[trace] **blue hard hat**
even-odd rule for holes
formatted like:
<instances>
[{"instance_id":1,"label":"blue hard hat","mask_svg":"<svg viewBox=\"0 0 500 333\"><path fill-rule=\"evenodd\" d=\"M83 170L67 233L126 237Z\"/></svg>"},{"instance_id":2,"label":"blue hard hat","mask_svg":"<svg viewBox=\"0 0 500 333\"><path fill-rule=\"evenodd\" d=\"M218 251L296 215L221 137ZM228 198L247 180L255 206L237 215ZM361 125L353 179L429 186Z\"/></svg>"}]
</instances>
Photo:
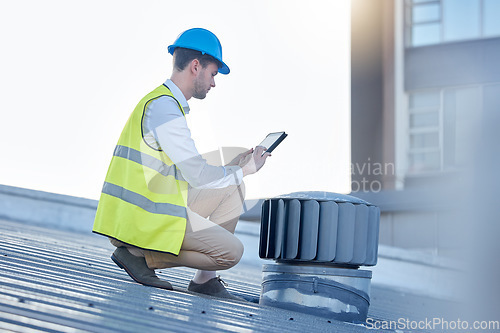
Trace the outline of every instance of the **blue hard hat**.
<instances>
[{"instance_id":1,"label":"blue hard hat","mask_svg":"<svg viewBox=\"0 0 500 333\"><path fill-rule=\"evenodd\" d=\"M180 47L194 50L202 52L202 54L207 54L218 60L223 66L219 68L218 72L222 74L228 74L230 71L228 66L222 61L222 48L219 40L216 35L206 29L198 28L192 28L181 33L177 38L173 44L168 46L168 52L173 55L175 48Z\"/></svg>"}]
</instances>

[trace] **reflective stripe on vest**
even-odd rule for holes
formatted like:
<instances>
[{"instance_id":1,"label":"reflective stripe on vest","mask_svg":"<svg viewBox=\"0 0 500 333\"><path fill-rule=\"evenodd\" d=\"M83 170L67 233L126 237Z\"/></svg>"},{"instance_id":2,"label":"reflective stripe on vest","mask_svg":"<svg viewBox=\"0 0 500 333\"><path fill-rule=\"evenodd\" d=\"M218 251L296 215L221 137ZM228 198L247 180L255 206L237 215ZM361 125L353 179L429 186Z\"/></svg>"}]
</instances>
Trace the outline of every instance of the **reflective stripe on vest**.
<instances>
[{"instance_id":1,"label":"reflective stripe on vest","mask_svg":"<svg viewBox=\"0 0 500 333\"><path fill-rule=\"evenodd\" d=\"M156 214L160 214L176 216L184 218L188 218L187 217L186 207L176 205L168 203L160 203L154 202L150 200L146 197L117 185L105 182L102 190L103 193L113 196L131 204L135 205L151 213Z\"/></svg>"},{"instance_id":2,"label":"reflective stripe on vest","mask_svg":"<svg viewBox=\"0 0 500 333\"><path fill-rule=\"evenodd\" d=\"M185 181L182 175L177 169L174 165L168 165L152 156L146 154L139 151L125 146L117 145L114 152L113 156L121 157L137 163L156 171L164 176L172 176L178 180Z\"/></svg>"}]
</instances>

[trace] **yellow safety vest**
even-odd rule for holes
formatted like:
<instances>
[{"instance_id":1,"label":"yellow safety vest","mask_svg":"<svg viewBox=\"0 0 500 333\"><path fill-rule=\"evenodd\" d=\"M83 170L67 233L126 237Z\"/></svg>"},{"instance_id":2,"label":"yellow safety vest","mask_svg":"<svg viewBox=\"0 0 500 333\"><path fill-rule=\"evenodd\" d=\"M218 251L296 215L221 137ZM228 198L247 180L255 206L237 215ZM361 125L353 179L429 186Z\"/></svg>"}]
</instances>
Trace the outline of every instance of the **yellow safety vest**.
<instances>
[{"instance_id":1,"label":"yellow safety vest","mask_svg":"<svg viewBox=\"0 0 500 333\"><path fill-rule=\"evenodd\" d=\"M165 252L178 255L184 238L187 213L186 214L188 184L183 178L180 172L164 151L150 146L145 142L142 124L146 108L150 102L162 96L169 96L175 100L184 116L186 115L180 104L165 85L161 85L143 98L136 107L126 123L114 152L105 180L98 206L94 223L93 232L117 239L122 242L145 249Z\"/></svg>"}]
</instances>

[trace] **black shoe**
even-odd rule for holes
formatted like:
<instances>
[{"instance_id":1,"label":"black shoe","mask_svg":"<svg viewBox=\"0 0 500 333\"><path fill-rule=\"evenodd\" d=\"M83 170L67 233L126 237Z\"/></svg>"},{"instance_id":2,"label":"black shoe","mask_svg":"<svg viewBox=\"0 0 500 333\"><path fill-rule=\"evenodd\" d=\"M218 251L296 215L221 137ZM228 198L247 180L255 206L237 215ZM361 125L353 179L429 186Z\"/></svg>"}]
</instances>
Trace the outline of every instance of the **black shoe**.
<instances>
[{"instance_id":1,"label":"black shoe","mask_svg":"<svg viewBox=\"0 0 500 333\"><path fill-rule=\"evenodd\" d=\"M224 286L228 286L219 276L214 278L213 278L206 282L202 284L197 284L191 280L187 289L189 291L207 295L219 298L231 299L232 300L243 301L247 301L241 297L235 296L229 293Z\"/></svg>"},{"instance_id":2,"label":"black shoe","mask_svg":"<svg viewBox=\"0 0 500 333\"><path fill-rule=\"evenodd\" d=\"M144 257L137 257L133 255L124 247L118 247L114 252L111 257L111 258L120 268L124 269L133 280L144 285L154 287L165 289L173 290L172 286L169 282L161 280L155 274L154 270L148 268Z\"/></svg>"}]
</instances>

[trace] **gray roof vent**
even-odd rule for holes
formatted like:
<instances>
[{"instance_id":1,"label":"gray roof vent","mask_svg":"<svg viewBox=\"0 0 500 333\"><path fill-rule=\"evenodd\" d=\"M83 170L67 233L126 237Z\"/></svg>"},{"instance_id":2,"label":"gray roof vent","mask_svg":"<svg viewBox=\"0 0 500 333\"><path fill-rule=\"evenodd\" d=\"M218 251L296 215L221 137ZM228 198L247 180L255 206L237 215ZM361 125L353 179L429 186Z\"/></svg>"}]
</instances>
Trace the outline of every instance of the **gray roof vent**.
<instances>
[{"instance_id":1,"label":"gray roof vent","mask_svg":"<svg viewBox=\"0 0 500 333\"><path fill-rule=\"evenodd\" d=\"M378 237L380 212L379 208L363 200L347 195L325 192L298 192L265 200L262 207L259 256L264 259L274 259L278 264L264 265L262 290L260 303L329 317L334 319L352 322L365 322L368 310L371 271L357 270L359 266L374 266L377 261Z\"/></svg>"}]
</instances>

